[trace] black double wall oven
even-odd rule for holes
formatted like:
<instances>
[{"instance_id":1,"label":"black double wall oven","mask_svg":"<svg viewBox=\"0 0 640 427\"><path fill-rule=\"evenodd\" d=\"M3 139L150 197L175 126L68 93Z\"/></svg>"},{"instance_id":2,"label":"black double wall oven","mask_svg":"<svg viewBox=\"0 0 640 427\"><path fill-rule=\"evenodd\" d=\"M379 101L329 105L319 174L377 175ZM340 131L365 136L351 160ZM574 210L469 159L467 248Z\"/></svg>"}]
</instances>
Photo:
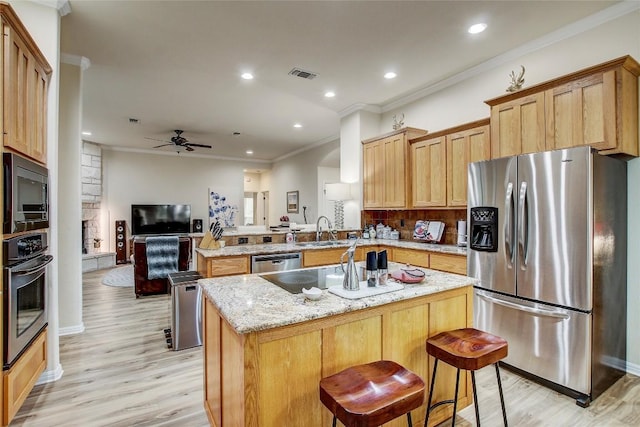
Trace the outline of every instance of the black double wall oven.
<instances>
[{"instance_id":1,"label":"black double wall oven","mask_svg":"<svg viewBox=\"0 0 640 427\"><path fill-rule=\"evenodd\" d=\"M3 341L4 345L3 360L3 369L9 369L47 325L47 266L54 258L48 254L48 242L46 230L49 226L48 213L48 170L42 166L15 154L3 153L4 180L3 241Z\"/></svg>"},{"instance_id":2,"label":"black double wall oven","mask_svg":"<svg viewBox=\"0 0 640 427\"><path fill-rule=\"evenodd\" d=\"M37 232L4 240L3 244L4 264L3 272L4 314L4 369L8 369L47 325L47 298L46 269L48 264L53 260L52 256L47 254L47 234L43 232Z\"/></svg>"}]
</instances>

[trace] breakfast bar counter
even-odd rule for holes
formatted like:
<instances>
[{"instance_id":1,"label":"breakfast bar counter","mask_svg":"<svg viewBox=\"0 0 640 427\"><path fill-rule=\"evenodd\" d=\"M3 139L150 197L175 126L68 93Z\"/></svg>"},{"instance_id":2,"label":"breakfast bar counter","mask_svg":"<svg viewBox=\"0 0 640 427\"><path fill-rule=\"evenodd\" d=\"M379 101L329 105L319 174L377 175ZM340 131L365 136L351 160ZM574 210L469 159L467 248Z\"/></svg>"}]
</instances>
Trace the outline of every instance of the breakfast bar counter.
<instances>
[{"instance_id":1,"label":"breakfast bar counter","mask_svg":"<svg viewBox=\"0 0 640 427\"><path fill-rule=\"evenodd\" d=\"M405 284L401 290L358 299L346 299L324 290L318 301L306 300L303 294L292 294L257 275L242 275L199 280L204 297L204 407L212 426L330 426L331 414L319 401L318 386L320 379L353 365L384 359L396 361L416 373L429 384L433 361L426 355L425 339L442 331L472 326L473 278L423 268L425 279L419 284ZM455 370L448 366L439 370L434 399L449 399L454 394ZM468 374L460 383L459 408L472 403L470 380ZM450 404L433 412L429 420L436 424L450 417L453 411ZM411 414L419 426L424 419L425 405ZM389 263L389 272L397 270L402 264ZM402 418L386 425L405 425Z\"/></svg>"}]
</instances>

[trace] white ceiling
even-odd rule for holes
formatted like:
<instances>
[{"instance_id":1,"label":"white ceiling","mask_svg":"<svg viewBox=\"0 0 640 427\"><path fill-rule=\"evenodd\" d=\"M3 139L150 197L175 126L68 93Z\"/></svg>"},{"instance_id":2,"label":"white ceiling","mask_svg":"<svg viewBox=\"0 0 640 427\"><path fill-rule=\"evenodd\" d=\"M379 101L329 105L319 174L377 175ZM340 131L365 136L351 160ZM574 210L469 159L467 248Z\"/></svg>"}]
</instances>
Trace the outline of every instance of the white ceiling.
<instances>
[{"instance_id":1,"label":"white ceiling","mask_svg":"<svg viewBox=\"0 0 640 427\"><path fill-rule=\"evenodd\" d=\"M338 138L340 115L360 104L374 105L382 110L423 89L515 49L522 45L614 5L617 1L216 1L70 1L71 13L62 18L61 47L63 54L87 57L91 64L83 76L83 129L93 133L83 139L104 145L145 151L161 143L150 139L168 140L176 129L182 129L189 142L214 145L212 149L196 149L197 154L239 159L274 160L323 142ZM294 66L319 74L314 80L307 80L287 75ZM466 27L481 20L489 25L484 33L469 36ZM383 73L393 69L399 76L393 80L384 80ZM255 79L247 82L239 77L245 70L254 73ZM336 91L335 99L324 98L326 90ZM244 154L247 148L255 151L251 157ZM129 118L139 119L139 124L129 124ZM295 130L293 123L301 123L303 127Z\"/></svg>"}]
</instances>

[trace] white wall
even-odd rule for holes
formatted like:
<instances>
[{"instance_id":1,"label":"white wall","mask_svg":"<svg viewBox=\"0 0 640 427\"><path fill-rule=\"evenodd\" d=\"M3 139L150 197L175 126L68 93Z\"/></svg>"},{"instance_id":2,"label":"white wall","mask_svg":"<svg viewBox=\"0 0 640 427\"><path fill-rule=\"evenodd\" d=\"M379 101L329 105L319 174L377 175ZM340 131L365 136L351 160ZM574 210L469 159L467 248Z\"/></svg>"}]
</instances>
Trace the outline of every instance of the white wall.
<instances>
[{"instance_id":1,"label":"white wall","mask_svg":"<svg viewBox=\"0 0 640 427\"><path fill-rule=\"evenodd\" d=\"M317 166L331 166L323 164L326 157L330 157L335 150L339 150L339 141L336 140L302 153L274 163L270 173L270 201L269 224L278 225L280 216L287 215L291 221L301 224L305 223L303 216L303 206L307 206L307 223L315 223L318 217L317 178ZM299 213L287 213L286 196L287 191L299 191Z\"/></svg>"},{"instance_id":2,"label":"white wall","mask_svg":"<svg viewBox=\"0 0 640 427\"><path fill-rule=\"evenodd\" d=\"M425 129L432 132L490 116L490 110L483 100L495 98L505 94L505 89L509 84L508 76L511 70L519 70L520 65L526 66L525 87L545 81L625 55L630 55L640 62L640 11L635 11L585 32L520 56L508 62L462 82L399 108L385 112L380 123L380 133L388 132L394 114L405 113L405 125ZM635 308L640 299L640 217L640 186L640 158L628 162L629 174L628 185L628 294L627 347L628 371L640 376L640 342L637 338L637 332L640 327L640 312Z\"/></svg>"},{"instance_id":3,"label":"white wall","mask_svg":"<svg viewBox=\"0 0 640 427\"><path fill-rule=\"evenodd\" d=\"M244 191L244 175L243 168L247 166L238 162L184 156L183 154L155 155L103 149L103 196L102 203L103 217L101 235L108 241L109 251L115 251L114 232L114 221L123 219L127 221L128 236L131 236L131 204L191 204L191 219L203 219L206 228L208 225L208 189L210 188L226 196L232 204L237 204L239 209L237 225L241 225Z\"/></svg>"},{"instance_id":4,"label":"white wall","mask_svg":"<svg viewBox=\"0 0 640 427\"><path fill-rule=\"evenodd\" d=\"M330 183L340 183L340 168L326 167L319 166L317 172L318 177L317 180L317 191L318 215L316 218L323 215L328 217L335 226L335 215L334 202L326 199L325 188L325 184Z\"/></svg>"}]
</instances>

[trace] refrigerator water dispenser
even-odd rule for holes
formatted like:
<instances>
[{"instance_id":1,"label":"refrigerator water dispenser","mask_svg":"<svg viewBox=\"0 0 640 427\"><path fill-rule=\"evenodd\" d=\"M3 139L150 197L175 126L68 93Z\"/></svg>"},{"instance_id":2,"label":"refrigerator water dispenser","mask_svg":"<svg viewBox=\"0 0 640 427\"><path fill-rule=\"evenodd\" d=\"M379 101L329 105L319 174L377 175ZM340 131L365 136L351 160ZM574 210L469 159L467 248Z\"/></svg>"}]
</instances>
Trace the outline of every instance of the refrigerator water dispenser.
<instances>
[{"instance_id":1,"label":"refrigerator water dispenser","mask_svg":"<svg viewBox=\"0 0 640 427\"><path fill-rule=\"evenodd\" d=\"M494 207L475 207L470 209L470 248L477 251L493 252L497 252L498 236L498 209Z\"/></svg>"}]
</instances>

